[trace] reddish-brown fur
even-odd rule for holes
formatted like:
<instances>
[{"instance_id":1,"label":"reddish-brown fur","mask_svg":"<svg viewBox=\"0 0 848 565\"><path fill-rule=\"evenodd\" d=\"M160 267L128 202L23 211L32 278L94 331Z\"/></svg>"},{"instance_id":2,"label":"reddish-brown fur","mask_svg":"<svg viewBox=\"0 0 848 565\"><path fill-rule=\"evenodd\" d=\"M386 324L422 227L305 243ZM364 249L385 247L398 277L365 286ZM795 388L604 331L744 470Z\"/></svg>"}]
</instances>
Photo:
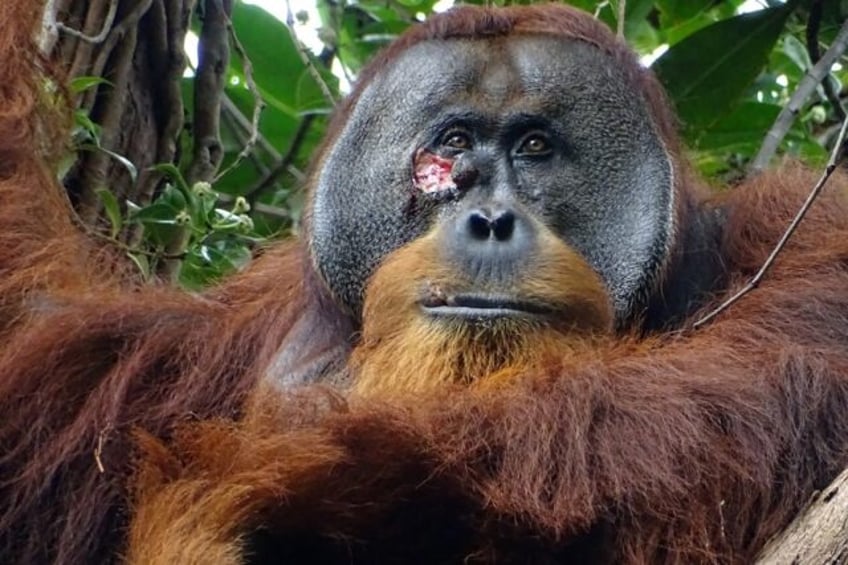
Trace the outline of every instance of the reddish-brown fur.
<instances>
[{"instance_id":1,"label":"reddish-brown fur","mask_svg":"<svg viewBox=\"0 0 848 565\"><path fill-rule=\"evenodd\" d=\"M162 288L140 287L124 276L110 252L84 237L74 224L61 192L46 167L57 151L43 142L64 137L66 120L54 102L37 98L45 72L33 41L40 23L40 2L3 2L0 11L0 219L2 234L0 249L0 423L0 562L105 562L120 546L126 521L126 476L131 467L129 431L135 426L163 435L179 421L236 415L292 326L307 294L301 287L300 249L287 244L267 253L248 277L239 277L201 297ZM100 445L102 472L93 456Z\"/></svg>"},{"instance_id":2,"label":"reddish-brown fur","mask_svg":"<svg viewBox=\"0 0 848 565\"><path fill-rule=\"evenodd\" d=\"M273 550L285 558L373 562L508 562L749 563L765 541L781 529L810 497L848 462L848 349L848 207L846 179L839 178L826 201L817 205L765 284L719 320L700 331L613 342L526 371L507 385L450 389L393 400L392 405L331 396L286 397L261 391L242 424L211 423L189 426L169 448L152 443L136 496L141 518L132 526L131 553L134 562L172 562L189 557L191 539L215 539L219 543L205 557L225 563L241 563L246 536L258 529L279 540ZM788 167L735 190L725 202L732 207L723 252L736 288L761 265L813 177Z\"/></svg>"},{"instance_id":3,"label":"reddish-brown fur","mask_svg":"<svg viewBox=\"0 0 848 565\"><path fill-rule=\"evenodd\" d=\"M519 320L485 329L465 324L435 323L420 314L419 294L425 285L430 293L453 294L465 291L469 285L463 276L438 259L439 236L438 229L389 255L369 283L366 295L361 336L350 363L356 394L368 395L417 392L437 389L447 384L501 381L544 362L547 357L568 355L571 350L592 346L598 337L612 332L613 314L607 290L600 278L583 258L542 225L538 225L539 242L532 265L512 281L512 289L521 296L557 305L563 313L561 328Z\"/></svg>"},{"instance_id":4,"label":"reddish-brown fur","mask_svg":"<svg viewBox=\"0 0 848 565\"><path fill-rule=\"evenodd\" d=\"M134 285L109 254L79 234L46 167L56 151L43 145L65 123L52 104L34 95L45 73L32 39L39 22L39 1L0 3L0 371L0 560L7 562L105 562L126 556L132 562L241 562L245 549L317 563L321 557L368 562L447 562L476 561L749 562L758 548L848 461L848 183L844 177L834 179L760 288L703 330L610 341L514 370L496 386L455 386L383 402L316 389L285 393L258 384L289 335L305 330L318 343L332 338L332 327L303 322L302 312L326 307L299 245L270 250L245 273L200 296ZM643 93L668 148L677 151L672 121L654 81L637 67L631 55L590 20L563 9L538 7L514 11L469 11L435 20L406 36L365 73L366 82L401 49L426 37L505 33L512 28L576 36L609 51L633 75L634 91ZM723 199L729 215L721 251L733 291L758 268L815 178L788 166L738 188ZM138 468L132 488L127 475Z\"/></svg>"}]
</instances>

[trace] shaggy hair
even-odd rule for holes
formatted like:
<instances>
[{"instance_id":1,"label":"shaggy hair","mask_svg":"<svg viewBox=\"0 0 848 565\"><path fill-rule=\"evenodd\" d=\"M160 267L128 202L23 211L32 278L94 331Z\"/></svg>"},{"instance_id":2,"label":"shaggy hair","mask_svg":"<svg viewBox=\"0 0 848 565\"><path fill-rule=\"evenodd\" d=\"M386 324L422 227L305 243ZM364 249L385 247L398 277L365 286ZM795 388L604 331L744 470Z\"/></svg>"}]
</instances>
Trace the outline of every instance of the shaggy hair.
<instances>
[{"instance_id":1,"label":"shaggy hair","mask_svg":"<svg viewBox=\"0 0 848 565\"><path fill-rule=\"evenodd\" d=\"M195 559L219 563L261 562L276 556L308 562L425 563L458 562L750 563L764 543L783 528L816 491L822 489L848 462L848 204L846 179L839 178L826 200L817 204L762 286L709 326L699 330L601 343L591 350L549 359L548 365L513 376L512 381L396 398L384 405L371 399L342 399L328 392L288 394L260 389L241 423L209 422L184 426L167 446L145 435L145 460L135 493L137 511L131 533L130 562L182 562ZM815 178L797 169L786 168L736 189L720 202L730 214L721 251L732 279L727 292L736 290L760 267ZM726 296L719 294L705 312Z\"/></svg>"},{"instance_id":2,"label":"shaggy hair","mask_svg":"<svg viewBox=\"0 0 848 565\"><path fill-rule=\"evenodd\" d=\"M62 137L68 113L37 94L50 74L34 43L42 1L0 2L0 373L0 561L12 563L163 562L237 563L292 559L314 562L529 562L704 563L749 562L767 539L786 525L811 496L848 463L848 184L838 174L758 289L702 330L687 330L694 315L674 331L606 340L564 353L546 346L530 367L512 367L508 378L466 387L452 385L384 399L338 393L317 387L283 392L262 382L282 351L294 341L305 364L331 344L346 357L351 321L327 299L301 243L288 243L268 251L245 272L200 295L134 284L113 256L81 235L48 168L57 152L46 141ZM671 152L678 153L672 118L656 82L604 28L581 12L553 5L509 10L461 9L414 28L364 72L361 83L334 120L326 151L363 86L400 51L428 38L534 32L576 37L607 51L625 67ZM702 310L707 311L746 281L760 266L815 179L799 168L784 167L706 203L726 218L720 251L727 283ZM691 203L698 188L681 172L677 189ZM418 375L400 374L400 382L416 382ZM415 372L415 358L400 365Z\"/></svg>"}]
</instances>

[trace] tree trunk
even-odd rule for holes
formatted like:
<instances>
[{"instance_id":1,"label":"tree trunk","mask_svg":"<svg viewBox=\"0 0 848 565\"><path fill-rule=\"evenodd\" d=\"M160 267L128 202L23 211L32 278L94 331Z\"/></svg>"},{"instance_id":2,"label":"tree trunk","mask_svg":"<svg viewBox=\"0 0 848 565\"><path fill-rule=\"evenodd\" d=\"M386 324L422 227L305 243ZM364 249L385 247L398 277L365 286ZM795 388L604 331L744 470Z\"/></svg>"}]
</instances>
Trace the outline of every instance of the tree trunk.
<instances>
[{"instance_id":1,"label":"tree trunk","mask_svg":"<svg viewBox=\"0 0 848 565\"><path fill-rule=\"evenodd\" d=\"M813 499L807 509L762 551L757 562L758 565L814 564L819 565L848 563L848 470L845 470L826 488Z\"/></svg>"}]
</instances>

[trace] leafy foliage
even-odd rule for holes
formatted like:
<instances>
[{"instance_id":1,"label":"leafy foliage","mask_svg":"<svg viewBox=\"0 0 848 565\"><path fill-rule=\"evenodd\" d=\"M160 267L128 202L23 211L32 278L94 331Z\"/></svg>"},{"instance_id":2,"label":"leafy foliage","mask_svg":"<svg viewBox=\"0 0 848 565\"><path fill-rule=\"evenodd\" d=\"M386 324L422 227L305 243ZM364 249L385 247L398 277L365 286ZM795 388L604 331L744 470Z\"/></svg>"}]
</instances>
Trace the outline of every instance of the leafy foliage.
<instances>
[{"instance_id":1,"label":"leafy foliage","mask_svg":"<svg viewBox=\"0 0 848 565\"><path fill-rule=\"evenodd\" d=\"M194 289L246 264L254 247L269 237L298 230L304 173L325 129L329 112L361 69L382 46L437 8L435 0L361 0L357 2L319 2L314 13L285 13L285 23L256 6L236 1L231 16L234 49L226 72L221 137L224 159L213 183L187 183L192 133L190 120L180 135L181 157L151 168L163 176L154 198L144 203L134 203L132 192L103 186L97 189L107 237L118 238L132 225L143 227L143 238L130 243L128 252L146 276L154 275L163 261L180 260L179 282ZM615 29L622 29L626 39L658 74L678 112L692 161L706 176L724 181L741 176L781 109L814 62L810 54L827 49L848 14L848 0L761 0L759 8L741 0L627 0L624 22L617 22L621 1L573 0L572 4L593 13ZM823 161L840 121L840 110L834 106L834 95L844 97L845 66L836 66L828 77L829 88L822 87L809 99L782 144L781 150L816 164ZM101 144L101 126L80 110L76 117L75 141L78 151L101 151L124 166L135 183L137 164ZM187 116L193 115L193 76L185 77L181 88ZM105 79L85 76L74 78L74 92L98 87ZM306 50L300 39L310 28L317 28L322 45ZM264 104L256 131L251 124L256 104ZM195 18L191 28L198 33L202 22ZM177 256L168 255L177 240Z\"/></svg>"}]
</instances>

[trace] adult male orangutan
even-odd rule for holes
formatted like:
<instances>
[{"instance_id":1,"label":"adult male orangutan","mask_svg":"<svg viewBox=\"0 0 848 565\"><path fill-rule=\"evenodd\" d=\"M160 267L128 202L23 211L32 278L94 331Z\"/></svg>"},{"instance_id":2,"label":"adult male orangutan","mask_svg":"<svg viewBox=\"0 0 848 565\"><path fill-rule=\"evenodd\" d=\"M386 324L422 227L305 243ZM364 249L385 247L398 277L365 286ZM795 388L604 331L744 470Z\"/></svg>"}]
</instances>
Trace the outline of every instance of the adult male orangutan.
<instances>
[{"instance_id":1,"label":"adult male orangutan","mask_svg":"<svg viewBox=\"0 0 848 565\"><path fill-rule=\"evenodd\" d=\"M315 158L303 239L268 250L244 272L201 294L134 285L109 256L74 227L49 168L48 142L57 138L57 104L43 101L44 74L33 43L41 2L33 0L0 8L9 25L0 36L0 549L3 563L326 563L748 563L848 461L848 182L837 174L759 288L698 331L691 324L745 282L760 267L815 179L791 165L713 198L705 194L682 156L672 115L655 78L624 45L589 15L561 5L501 8L459 7L411 29L375 59L335 114L327 139Z\"/></svg>"}]
</instances>

